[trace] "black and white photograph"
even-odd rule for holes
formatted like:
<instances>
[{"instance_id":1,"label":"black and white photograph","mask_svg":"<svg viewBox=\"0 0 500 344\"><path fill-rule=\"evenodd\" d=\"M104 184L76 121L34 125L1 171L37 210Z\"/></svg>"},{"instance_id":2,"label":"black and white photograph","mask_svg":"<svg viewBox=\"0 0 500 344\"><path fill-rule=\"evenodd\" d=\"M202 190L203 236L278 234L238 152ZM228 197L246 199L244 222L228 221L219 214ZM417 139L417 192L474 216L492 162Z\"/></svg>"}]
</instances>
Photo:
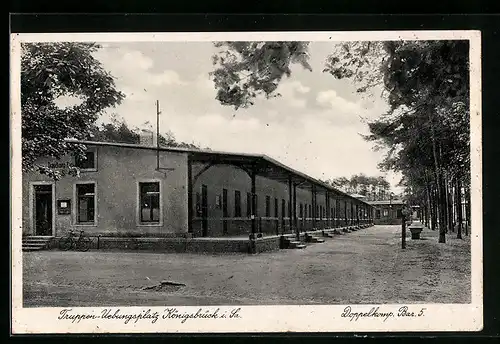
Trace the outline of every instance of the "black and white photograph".
<instances>
[{"instance_id":1,"label":"black and white photograph","mask_svg":"<svg viewBox=\"0 0 500 344\"><path fill-rule=\"evenodd\" d=\"M20 332L251 332L387 330L469 331L482 329L480 33L473 31L381 32L310 32L123 34L13 34L11 55L12 211L12 290L13 326Z\"/></svg>"}]
</instances>

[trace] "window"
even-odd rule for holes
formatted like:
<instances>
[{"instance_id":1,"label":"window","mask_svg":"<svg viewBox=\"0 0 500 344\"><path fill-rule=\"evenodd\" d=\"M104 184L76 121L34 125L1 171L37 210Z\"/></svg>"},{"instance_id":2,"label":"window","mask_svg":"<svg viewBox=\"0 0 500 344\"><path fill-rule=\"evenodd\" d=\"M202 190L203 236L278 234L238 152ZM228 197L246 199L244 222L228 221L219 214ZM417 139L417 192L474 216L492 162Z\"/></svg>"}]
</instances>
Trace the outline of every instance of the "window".
<instances>
[{"instance_id":1,"label":"window","mask_svg":"<svg viewBox=\"0 0 500 344\"><path fill-rule=\"evenodd\" d=\"M402 218L402 209L398 209L397 212L397 218L400 219Z\"/></svg>"},{"instance_id":2,"label":"window","mask_svg":"<svg viewBox=\"0 0 500 344\"><path fill-rule=\"evenodd\" d=\"M376 219L380 219L381 217L381 212L378 208L375 213L375 217Z\"/></svg>"},{"instance_id":3,"label":"window","mask_svg":"<svg viewBox=\"0 0 500 344\"><path fill-rule=\"evenodd\" d=\"M266 205L265 211L265 215L266 217L270 217L270 196L266 196L266 202L265 207Z\"/></svg>"},{"instance_id":4,"label":"window","mask_svg":"<svg viewBox=\"0 0 500 344\"><path fill-rule=\"evenodd\" d=\"M300 203L299 208L299 217L302 218L303 218L303 205L304 204Z\"/></svg>"},{"instance_id":5,"label":"window","mask_svg":"<svg viewBox=\"0 0 500 344\"><path fill-rule=\"evenodd\" d=\"M81 169L85 170L89 170L96 169L96 152L94 151L87 151L84 153L84 157L75 157L75 166Z\"/></svg>"},{"instance_id":6,"label":"window","mask_svg":"<svg viewBox=\"0 0 500 344\"><path fill-rule=\"evenodd\" d=\"M334 216L334 208L332 208L334 207L330 208L330 218L332 218L333 220Z\"/></svg>"},{"instance_id":7,"label":"window","mask_svg":"<svg viewBox=\"0 0 500 344\"><path fill-rule=\"evenodd\" d=\"M309 204L309 216L312 217L312 206L313 205Z\"/></svg>"},{"instance_id":8,"label":"window","mask_svg":"<svg viewBox=\"0 0 500 344\"><path fill-rule=\"evenodd\" d=\"M285 215L286 210L285 209L286 203L285 205L285 201L286 200L282 199L282 218L283 218L287 217Z\"/></svg>"},{"instance_id":9,"label":"window","mask_svg":"<svg viewBox=\"0 0 500 344\"><path fill-rule=\"evenodd\" d=\"M388 216L388 211L389 210L385 209L383 211L383 216L386 217Z\"/></svg>"},{"instance_id":10,"label":"window","mask_svg":"<svg viewBox=\"0 0 500 344\"><path fill-rule=\"evenodd\" d=\"M279 215L278 216L279 211L278 206L278 200L276 197L274 201L275 213L274 215L277 219Z\"/></svg>"},{"instance_id":11,"label":"window","mask_svg":"<svg viewBox=\"0 0 500 344\"><path fill-rule=\"evenodd\" d=\"M160 223L160 189L159 182L143 182L139 183L140 195L140 221L143 223Z\"/></svg>"},{"instance_id":12,"label":"window","mask_svg":"<svg viewBox=\"0 0 500 344\"><path fill-rule=\"evenodd\" d=\"M197 217L201 217L202 215L201 198L201 196L199 192L197 192L196 195L196 215Z\"/></svg>"},{"instance_id":13,"label":"window","mask_svg":"<svg viewBox=\"0 0 500 344\"><path fill-rule=\"evenodd\" d=\"M228 217L228 191L227 189L223 189L222 203L223 217Z\"/></svg>"},{"instance_id":14,"label":"window","mask_svg":"<svg viewBox=\"0 0 500 344\"><path fill-rule=\"evenodd\" d=\"M235 201L235 211L234 216L237 217L241 217L241 195L240 191L236 190L235 191L234 197Z\"/></svg>"},{"instance_id":15,"label":"window","mask_svg":"<svg viewBox=\"0 0 500 344\"><path fill-rule=\"evenodd\" d=\"M287 202L287 215L289 218L291 209L290 205L290 203L288 200Z\"/></svg>"},{"instance_id":16,"label":"window","mask_svg":"<svg viewBox=\"0 0 500 344\"><path fill-rule=\"evenodd\" d=\"M93 224L95 221L95 183L90 183L86 184L76 184L77 202L77 223L86 224Z\"/></svg>"},{"instance_id":17,"label":"window","mask_svg":"<svg viewBox=\"0 0 500 344\"><path fill-rule=\"evenodd\" d=\"M247 217L250 217L252 214L252 200L251 193L247 193Z\"/></svg>"},{"instance_id":18,"label":"window","mask_svg":"<svg viewBox=\"0 0 500 344\"><path fill-rule=\"evenodd\" d=\"M308 210L307 212L308 207L306 203L304 206L304 218L307 218Z\"/></svg>"}]
</instances>

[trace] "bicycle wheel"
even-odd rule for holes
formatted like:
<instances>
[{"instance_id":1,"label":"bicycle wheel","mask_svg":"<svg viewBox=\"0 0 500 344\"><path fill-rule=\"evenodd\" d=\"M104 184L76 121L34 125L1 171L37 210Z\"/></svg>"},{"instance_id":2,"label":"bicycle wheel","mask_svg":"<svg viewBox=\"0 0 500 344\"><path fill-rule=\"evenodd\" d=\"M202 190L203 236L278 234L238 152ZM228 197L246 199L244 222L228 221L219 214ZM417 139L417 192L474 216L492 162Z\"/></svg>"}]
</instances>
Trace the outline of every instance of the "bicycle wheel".
<instances>
[{"instance_id":1,"label":"bicycle wheel","mask_svg":"<svg viewBox=\"0 0 500 344\"><path fill-rule=\"evenodd\" d=\"M61 238L59 241L59 248L62 250L66 251L71 249L73 245L73 241L72 238L67 237L65 238Z\"/></svg>"},{"instance_id":2,"label":"bicycle wheel","mask_svg":"<svg viewBox=\"0 0 500 344\"><path fill-rule=\"evenodd\" d=\"M77 243L77 249L80 251L85 252L89 250L91 245L91 240L88 238L81 238Z\"/></svg>"}]
</instances>

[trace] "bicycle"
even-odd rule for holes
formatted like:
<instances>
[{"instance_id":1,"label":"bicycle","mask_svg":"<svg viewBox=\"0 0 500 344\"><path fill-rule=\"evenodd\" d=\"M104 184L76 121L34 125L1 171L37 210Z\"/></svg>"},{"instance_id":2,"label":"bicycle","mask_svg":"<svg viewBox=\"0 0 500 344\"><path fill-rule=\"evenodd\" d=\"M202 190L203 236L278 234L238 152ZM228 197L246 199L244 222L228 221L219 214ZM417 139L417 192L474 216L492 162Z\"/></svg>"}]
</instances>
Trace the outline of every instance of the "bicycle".
<instances>
[{"instance_id":1,"label":"bicycle","mask_svg":"<svg viewBox=\"0 0 500 344\"><path fill-rule=\"evenodd\" d=\"M76 235L75 235L74 231L70 231L68 237L60 239L59 244L59 248L62 250L67 251L73 248L82 252L85 252L89 250L91 246L91 239L84 236L84 231L82 230L78 239L75 239Z\"/></svg>"}]
</instances>

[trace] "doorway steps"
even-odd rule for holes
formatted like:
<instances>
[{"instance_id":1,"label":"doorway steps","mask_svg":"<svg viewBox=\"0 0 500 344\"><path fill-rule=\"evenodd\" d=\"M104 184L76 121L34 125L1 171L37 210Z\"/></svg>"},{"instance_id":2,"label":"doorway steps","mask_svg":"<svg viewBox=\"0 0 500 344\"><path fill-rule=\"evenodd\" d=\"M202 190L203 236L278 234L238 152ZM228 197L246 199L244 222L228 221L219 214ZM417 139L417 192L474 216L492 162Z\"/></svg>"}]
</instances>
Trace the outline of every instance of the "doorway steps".
<instances>
[{"instance_id":1,"label":"doorway steps","mask_svg":"<svg viewBox=\"0 0 500 344\"><path fill-rule=\"evenodd\" d=\"M306 233L305 236L305 241L311 243L321 243L325 242L325 240L321 238L314 236L313 236L308 233Z\"/></svg>"},{"instance_id":2,"label":"doorway steps","mask_svg":"<svg viewBox=\"0 0 500 344\"><path fill-rule=\"evenodd\" d=\"M24 236L22 240L22 251L26 252L27 251L38 251L43 250L48 248L49 244L53 237L51 236Z\"/></svg>"},{"instance_id":3,"label":"doorway steps","mask_svg":"<svg viewBox=\"0 0 500 344\"><path fill-rule=\"evenodd\" d=\"M287 248L290 249L302 249L306 248L306 244L305 246L301 241L291 240L290 240L289 239Z\"/></svg>"}]
</instances>

